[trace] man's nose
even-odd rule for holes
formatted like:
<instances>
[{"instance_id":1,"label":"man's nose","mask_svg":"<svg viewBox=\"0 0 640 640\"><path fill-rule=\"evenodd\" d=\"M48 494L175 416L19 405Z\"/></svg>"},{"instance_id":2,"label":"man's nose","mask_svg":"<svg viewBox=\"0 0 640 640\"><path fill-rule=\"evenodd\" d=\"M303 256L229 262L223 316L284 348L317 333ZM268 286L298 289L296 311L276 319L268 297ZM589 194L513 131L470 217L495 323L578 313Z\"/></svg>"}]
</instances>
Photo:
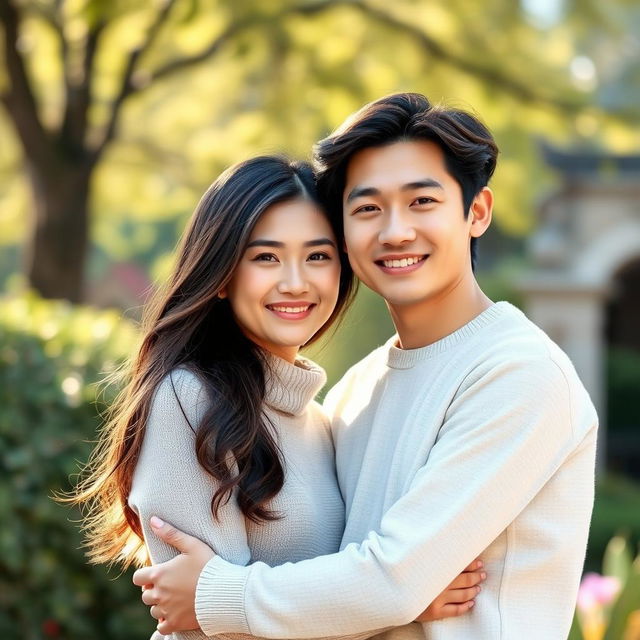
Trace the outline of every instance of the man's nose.
<instances>
[{"instance_id":1,"label":"man's nose","mask_svg":"<svg viewBox=\"0 0 640 640\"><path fill-rule=\"evenodd\" d=\"M404 212L397 210L391 210L383 219L383 226L379 233L379 242L384 245L397 246L411 242L416 239L416 232L410 216Z\"/></svg>"}]
</instances>

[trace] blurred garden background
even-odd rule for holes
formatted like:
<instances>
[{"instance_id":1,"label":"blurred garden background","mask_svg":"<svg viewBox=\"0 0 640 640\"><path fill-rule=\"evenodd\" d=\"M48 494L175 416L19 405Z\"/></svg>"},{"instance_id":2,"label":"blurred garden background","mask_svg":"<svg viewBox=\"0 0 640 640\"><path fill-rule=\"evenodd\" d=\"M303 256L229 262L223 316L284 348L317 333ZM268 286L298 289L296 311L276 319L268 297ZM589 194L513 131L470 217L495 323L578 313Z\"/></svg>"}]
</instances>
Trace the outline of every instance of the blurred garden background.
<instances>
[{"instance_id":1,"label":"blurred garden background","mask_svg":"<svg viewBox=\"0 0 640 640\"><path fill-rule=\"evenodd\" d=\"M0 0L0 575L0 637L14 640L147 639L154 626L127 574L85 565L75 510L52 501L53 492L69 489L80 462L86 459L113 391L95 385L135 351L140 313L151 288L169 273L178 236L203 191L225 166L259 153L282 151L308 159L311 146L363 103L394 91L409 90L478 112L494 133L502 153L493 184L497 202L493 230L480 243L479 279L492 299L506 299L523 308L569 353L598 407L603 422L596 503L585 570L611 574L614 585L583 599L582 630L574 626L572 638L638 640L640 629L640 564L631 565L640 539L640 61L640 2L629 0L293 0ZM364 287L341 329L310 354L327 368L331 382L393 331L383 304ZM630 587L615 599L624 582Z\"/></svg>"}]
</instances>

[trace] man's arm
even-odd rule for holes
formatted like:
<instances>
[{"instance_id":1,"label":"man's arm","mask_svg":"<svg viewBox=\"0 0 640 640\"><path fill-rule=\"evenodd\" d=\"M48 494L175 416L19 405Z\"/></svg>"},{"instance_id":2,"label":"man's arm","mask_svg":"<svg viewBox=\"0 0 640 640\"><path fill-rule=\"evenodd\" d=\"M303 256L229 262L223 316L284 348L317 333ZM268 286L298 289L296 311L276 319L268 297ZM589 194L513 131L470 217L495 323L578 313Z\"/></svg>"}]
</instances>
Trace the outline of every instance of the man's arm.
<instances>
[{"instance_id":1,"label":"man's arm","mask_svg":"<svg viewBox=\"0 0 640 640\"><path fill-rule=\"evenodd\" d=\"M568 384L561 369L550 359L541 358L517 363L504 363L470 376L450 406L437 441L406 494L386 512L378 532L371 533L361 544L350 544L340 553L272 568L260 562L246 567L232 566L219 557L211 559L200 575L198 586L198 620L208 634L230 631L247 632L266 637L294 638L341 634L408 623L475 557L479 555L519 514L551 477L584 436L573 433Z\"/></svg>"},{"instance_id":2,"label":"man's arm","mask_svg":"<svg viewBox=\"0 0 640 640\"><path fill-rule=\"evenodd\" d=\"M187 620L182 630L199 628L193 609L196 579L202 567L212 555L211 548L235 564L248 564L250 557L244 518L234 498L223 506L220 521L214 520L211 511L211 499L218 484L200 465L195 454L195 430L208 404L202 386L194 375L184 370L179 370L162 382L154 396L141 453L135 473L130 501L140 518L144 531L146 544L154 564L167 561L176 571L174 584L180 584L187 594L185 599L189 604L180 610L185 612ZM473 587L480 582L478 570L468 568L466 575L459 576L454 587L440 596L438 601L425 612L427 620L461 615L469 609L476 593ZM165 632L173 619L164 620L164 609L151 579L139 584L146 587L142 595L144 602L152 606L152 616L163 619L158 626L159 632ZM175 531L167 535L164 520L173 523L184 532L204 542L208 546L183 544L186 537ZM380 629L336 638L317 640L363 640L388 629ZM230 634L227 640L258 640L247 634ZM196 567L192 584L183 577L191 573L187 568ZM202 636L187 632L179 636L185 638ZM153 515L159 527L153 525ZM152 573L158 567L150 567Z\"/></svg>"}]
</instances>

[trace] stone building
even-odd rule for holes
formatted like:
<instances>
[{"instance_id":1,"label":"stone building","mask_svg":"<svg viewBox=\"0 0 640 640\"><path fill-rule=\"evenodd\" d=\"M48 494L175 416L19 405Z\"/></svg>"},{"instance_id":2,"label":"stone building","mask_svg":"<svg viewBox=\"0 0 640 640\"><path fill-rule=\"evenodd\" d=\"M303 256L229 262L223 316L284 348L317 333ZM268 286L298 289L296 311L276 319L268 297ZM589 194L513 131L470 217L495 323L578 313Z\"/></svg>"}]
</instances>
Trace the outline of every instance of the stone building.
<instances>
[{"instance_id":1,"label":"stone building","mask_svg":"<svg viewBox=\"0 0 640 640\"><path fill-rule=\"evenodd\" d=\"M528 316L540 326L569 354L592 397L601 417L600 468L606 463L622 471L640 474L640 423L613 430L613 424L607 437L607 358L614 350L640 355L640 155L629 156L567 151L544 145L542 149L546 163L560 174L560 187L540 205L540 224L527 245L533 268L520 283ZM637 399L640 406L640 369L637 384Z\"/></svg>"}]
</instances>

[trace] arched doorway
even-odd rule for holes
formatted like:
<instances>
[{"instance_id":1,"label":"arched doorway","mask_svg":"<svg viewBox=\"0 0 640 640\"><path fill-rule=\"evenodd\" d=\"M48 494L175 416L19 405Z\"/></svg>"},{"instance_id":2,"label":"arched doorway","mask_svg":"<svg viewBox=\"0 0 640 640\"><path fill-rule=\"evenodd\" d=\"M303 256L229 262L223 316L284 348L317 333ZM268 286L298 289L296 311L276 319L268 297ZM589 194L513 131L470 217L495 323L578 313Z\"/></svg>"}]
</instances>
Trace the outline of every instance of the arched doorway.
<instances>
[{"instance_id":1,"label":"arched doorway","mask_svg":"<svg viewBox=\"0 0 640 640\"><path fill-rule=\"evenodd\" d=\"M606 311L607 365L607 383L608 467L612 470L622 472L640 477L640 255L634 259L626 262L613 276L610 297Z\"/></svg>"}]
</instances>

